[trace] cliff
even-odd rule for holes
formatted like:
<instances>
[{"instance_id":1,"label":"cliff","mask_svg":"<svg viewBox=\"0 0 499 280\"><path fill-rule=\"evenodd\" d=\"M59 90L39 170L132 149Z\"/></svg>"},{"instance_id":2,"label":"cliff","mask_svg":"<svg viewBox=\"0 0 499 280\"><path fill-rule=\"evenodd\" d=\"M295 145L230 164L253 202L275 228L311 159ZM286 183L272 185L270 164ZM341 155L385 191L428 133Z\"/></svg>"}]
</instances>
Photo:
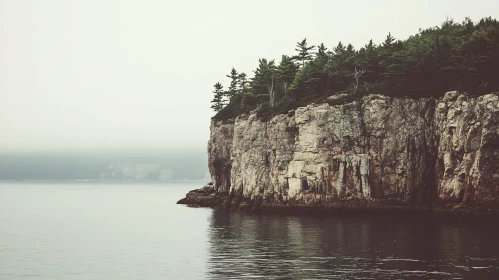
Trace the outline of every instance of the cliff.
<instances>
[{"instance_id":1,"label":"cliff","mask_svg":"<svg viewBox=\"0 0 499 280\"><path fill-rule=\"evenodd\" d=\"M375 208L462 209L475 209L497 213L499 197L499 97L498 93L475 96L449 91L443 98L411 98L368 95L353 101L335 101L336 105L314 104L291 111L284 115L278 115L266 122L259 120L254 113L239 116L235 119L223 122L212 121L210 139L208 144L209 168L213 182L202 189L190 192L180 203L195 205L223 207L234 210L271 211L300 209L329 210L344 208Z\"/></svg>"}]
</instances>

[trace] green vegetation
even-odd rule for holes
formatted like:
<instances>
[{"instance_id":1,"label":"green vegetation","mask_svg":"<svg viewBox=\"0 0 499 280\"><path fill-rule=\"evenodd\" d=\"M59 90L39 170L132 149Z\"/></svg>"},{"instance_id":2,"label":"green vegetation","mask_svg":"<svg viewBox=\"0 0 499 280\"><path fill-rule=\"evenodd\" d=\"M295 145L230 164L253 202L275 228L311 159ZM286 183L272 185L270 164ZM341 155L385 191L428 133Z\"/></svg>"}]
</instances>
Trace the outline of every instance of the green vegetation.
<instances>
[{"instance_id":1,"label":"green vegetation","mask_svg":"<svg viewBox=\"0 0 499 280\"><path fill-rule=\"evenodd\" d=\"M356 98L366 94L381 93L386 95L420 97L427 96L438 96L449 90L461 90L476 94L499 90L499 22L489 17L475 23L468 18L459 24L448 19L440 26L425 29L403 41L397 40L389 33L383 43L376 45L371 41L357 51L351 44L345 45L341 42L330 51L322 44L317 47L309 46L305 38L297 43L295 56L282 56L279 65L273 60L261 58L252 78L247 82L245 73L238 73L234 68L228 76L231 80L228 90L224 92L219 82L215 86L215 97L212 102L212 108L218 111L214 119L225 120L258 108L257 114L263 119L267 119L276 114L285 113L292 109L314 102L326 102L327 97L341 93L347 94L351 98Z\"/></svg>"}]
</instances>

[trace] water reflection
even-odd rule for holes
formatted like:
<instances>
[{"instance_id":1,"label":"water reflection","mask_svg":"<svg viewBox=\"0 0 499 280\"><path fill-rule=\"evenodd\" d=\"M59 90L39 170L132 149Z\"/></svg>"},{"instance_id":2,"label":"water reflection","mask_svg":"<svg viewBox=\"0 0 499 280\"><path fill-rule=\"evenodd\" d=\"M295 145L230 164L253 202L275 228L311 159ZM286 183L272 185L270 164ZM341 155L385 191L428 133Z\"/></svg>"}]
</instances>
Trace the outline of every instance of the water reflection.
<instances>
[{"instance_id":1,"label":"water reflection","mask_svg":"<svg viewBox=\"0 0 499 280\"><path fill-rule=\"evenodd\" d=\"M499 231L497 227L488 225L443 224L423 219L345 217L291 217L229 213L221 211L213 211L210 224L210 243L208 269L211 279L271 278L278 279L375 279L386 278L411 279L499 279L499 246L497 240Z\"/></svg>"}]
</instances>

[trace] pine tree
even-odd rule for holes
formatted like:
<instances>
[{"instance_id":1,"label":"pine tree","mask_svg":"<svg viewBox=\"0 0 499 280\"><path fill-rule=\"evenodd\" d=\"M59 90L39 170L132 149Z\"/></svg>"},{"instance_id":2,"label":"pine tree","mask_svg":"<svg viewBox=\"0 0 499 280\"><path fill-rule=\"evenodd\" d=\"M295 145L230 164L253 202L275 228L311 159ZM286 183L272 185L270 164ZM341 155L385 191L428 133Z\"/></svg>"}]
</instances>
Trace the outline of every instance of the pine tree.
<instances>
[{"instance_id":1,"label":"pine tree","mask_svg":"<svg viewBox=\"0 0 499 280\"><path fill-rule=\"evenodd\" d=\"M306 38L301 41L302 42L297 42L296 49L294 50L298 52L298 55L294 56L294 59L301 61L302 67L304 66L306 61L310 61L312 58L312 54L313 53L309 52L315 48L315 46L312 46L308 47L307 44Z\"/></svg>"},{"instance_id":2,"label":"pine tree","mask_svg":"<svg viewBox=\"0 0 499 280\"><path fill-rule=\"evenodd\" d=\"M386 38L382 45L382 48L380 54L380 62L383 69L383 74L386 80L390 81L394 81L396 77L401 78L403 74L403 67L400 65L404 64L405 57L403 49L403 46L401 42L396 42L396 39L389 33Z\"/></svg>"},{"instance_id":3,"label":"pine tree","mask_svg":"<svg viewBox=\"0 0 499 280\"><path fill-rule=\"evenodd\" d=\"M282 55L281 61L277 69L277 79L281 90L279 92L284 94L285 95L287 94L290 86L295 78L296 73L297 71L297 67L292 58L286 55Z\"/></svg>"},{"instance_id":4,"label":"pine tree","mask_svg":"<svg viewBox=\"0 0 499 280\"><path fill-rule=\"evenodd\" d=\"M251 81L251 85L252 93L257 95L260 94L268 94L268 86L272 81L275 76L276 68L274 60L269 61L264 58L259 59L259 64L258 68L254 72L254 76Z\"/></svg>"},{"instance_id":5,"label":"pine tree","mask_svg":"<svg viewBox=\"0 0 499 280\"><path fill-rule=\"evenodd\" d=\"M226 92L226 95L230 103L230 101L232 101L235 96L238 92L238 89L239 75L235 68L232 68L232 69L229 75L226 76L231 79L229 88L228 89Z\"/></svg>"},{"instance_id":6,"label":"pine tree","mask_svg":"<svg viewBox=\"0 0 499 280\"><path fill-rule=\"evenodd\" d=\"M224 98L225 92L223 91L223 87L218 81L214 86L214 92L213 90L214 96L214 97L212 101L210 102L212 103L211 108L215 110L217 112L223 109L224 105Z\"/></svg>"},{"instance_id":7,"label":"pine tree","mask_svg":"<svg viewBox=\"0 0 499 280\"><path fill-rule=\"evenodd\" d=\"M381 79L382 69L380 65L379 57L377 49L377 46L373 44L372 38L367 45L359 51L359 57L357 61L358 66L362 69L366 71L363 78L366 82L370 83L374 83Z\"/></svg>"},{"instance_id":8,"label":"pine tree","mask_svg":"<svg viewBox=\"0 0 499 280\"><path fill-rule=\"evenodd\" d=\"M327 65L329 61L330 57L327 53L327 49L322 43L318 48L318 52L314 60L310 61L310 70L309 77L307 80L307 91L311 94L316 95L320 95L324 94L327 86L328 76Z\"/></svg>"},{"instance_id":9,"label":"pine tree","mask_svg":"<svg viewBox=\"0 0 499 280\"><path fill-rule=\"evenodd\" d=\"M318 47L318 55L326 55L327 48L325 47L323 43L321 43Z\"/></svg>"},{"instance_id":10,"label":"pine tree","mask_svg":"<svg viewBox=\"0 0 499 280\"><path fill-rule=\"evenodd\" d=\"M357 53L350 43L346 48L340 40L337 46L333 49L333 53L330 59L327 64L327 71L329 76L328 87L327 85L329 91L335 92L346 89L351 83L351 77L356 65L356 60Z\"/></svg>"},{"instance_id":11,"label":"pine tree","mask_svg":"<svg viewBox=\"0 0 499 280\"><path fill-rule=\"evenodd\" d=\"M388 46L392 45L395 41L396 40L395 37L392 36L390 32L389 33L386 38L384 42L383 41L383 46Z\"/></svg>"},{"instance_id":12,"label":"pine tree","mask_svg":"<svg viewBox=\"0 0 499 280\"><path fill-rule=\"evenodd\" d=\"M240 94L244 94L246 92L247 86L248 83L246 74L243 72L242 72L238 75L237 80L238 87L238 91Z\"/></svg>"},{"instance_id":13,"label":"pine tree","mask_svg":"<svg viewBox=\"0 0 499 280\"><path fill-rule=\"evenodd\" d=\"M403 41L395 39L390 32L382 44L376 45L371 40L357 52L352 45L340 43L329 52L323 43L317 46L317 53L313 55L314 46L308 46L306 39L297 43L297 55L292 57L283 56L277 67L273 60L260 59L258 67L254 72L254 76L248 84L246 75L233 69L228 76L231 80L231 84L226 94L219 82L215 87L215 95L211 107L218 111L224 107L227 97L233 101L218 116L222 118L233 117L239 113L251 110L270 99L272 113L278 113L314 100L321 94L333 94L352 89L360 95L365 87L366 91L395 95L425 96L455 89L462 89L473 93L499 91L499 80L496 75L499 68L499 21L487 17L475 23L468 18L461 23L448 20L441 25L425 29Z\"/></svg>"},{"instance_id":14,"label":"pine tree","mask_svg":"<svg viewBox=\"0 0 499 280\"><path fill-rule=\"evenodd\" d=\"M340 41L337 46L333 49L335 55L339 55L343 53L345 50L345 48L341 41Z\"/></svg>"},{"instance_id":15,"label":"pine tree","mask_svg":"<svg viewBox=\"0 0 499 280\"><path fill-rule=\"evenodd\" d=\"M292 85L292 89L295 91L294 94L295 98L300 98L305 97L310 98L316 96L323 95L326 89L328 78L327 69L327 65L329 60L329 56L327 53L327 49L322 43L318 48L318 52L315 58L308 63L303 67L300 70L297 74Z\"/></svg>"}]
</instances>

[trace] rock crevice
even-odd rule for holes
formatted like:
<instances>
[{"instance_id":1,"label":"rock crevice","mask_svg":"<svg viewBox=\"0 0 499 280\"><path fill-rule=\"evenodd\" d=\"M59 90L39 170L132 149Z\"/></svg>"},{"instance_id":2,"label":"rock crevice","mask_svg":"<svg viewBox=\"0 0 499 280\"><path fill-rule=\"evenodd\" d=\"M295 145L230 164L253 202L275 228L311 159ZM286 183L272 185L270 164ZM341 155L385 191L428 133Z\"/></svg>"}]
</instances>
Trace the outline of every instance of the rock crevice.
<instances>
[{"instance_id":1,"label":"rock crevice","mask_svg":"<svg viewBox=\"0 0 499 280\"><path fill-rule=\"evenodd\" d=\"M413 98L370 95L342 104L314 104L299 108L287 114L278 115L266 122L260 121L254 112L226 122L212 121L211 134L208 146L210 171L213 184L208 187L219 197L226 197L223 206L234 209L258 209L262 207L312 206L331 207L353 203L363 205L390 203L412 206L445 205L496 205L499 192L499 97L498 93L479 96L471 96L454 91L441 98Z\"/></svg>"}]
</instances>

